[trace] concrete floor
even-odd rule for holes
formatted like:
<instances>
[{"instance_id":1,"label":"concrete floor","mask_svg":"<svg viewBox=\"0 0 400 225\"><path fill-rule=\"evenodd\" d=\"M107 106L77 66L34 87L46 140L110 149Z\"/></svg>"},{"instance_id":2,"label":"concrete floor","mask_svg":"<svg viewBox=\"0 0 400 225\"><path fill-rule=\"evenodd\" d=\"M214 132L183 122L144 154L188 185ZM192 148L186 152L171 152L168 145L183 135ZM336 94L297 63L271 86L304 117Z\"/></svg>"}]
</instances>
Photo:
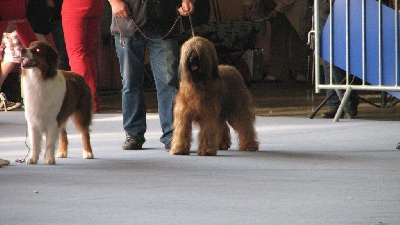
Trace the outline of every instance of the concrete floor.
<instances>
[{"instance_id":1,"label":"concrete floor","mask_svg":"<svg viewBox=\"0 0 400 225\"><path fill-rule=\"evenodd\" d=\"M0 158L12 160L11 165L0 168L0 224L308 224L400 224L400 152L395 146L400 140L399 106L381 110L365 104L360 105L360 115L355 119L343 119L335 123L328 119L322 119L318 116L311 120L307 117L324 98L324 94L314 94L312 87L295 83L281 84L260 83L252 85L251 90L255 97L257 115L256 124L261 150L257 152L237 152L236 137L232 130L234 146L228 151L219 151L216 157L201 157L196 155L196 138L193 143L191 156L171 156L163 150L163 146L158 140L161 133L157 114L154 110L153 92L147 92L149 110L145 149L138 151L123 151L120 146L124 140L119 98L115 93L103 94L103 113L94 115L91 137L95 160L82 160L80 135L69 125L70 149L69 158L57 160L57 164L52 166L43 165L43 154L38 165L27 165L14 162L15 159L23 159L28 152L26 141L26 127L23 111L2 112L0 118ZM372 99L380 98L375 94L364 94Z\"/></svg>"}]
</instances>

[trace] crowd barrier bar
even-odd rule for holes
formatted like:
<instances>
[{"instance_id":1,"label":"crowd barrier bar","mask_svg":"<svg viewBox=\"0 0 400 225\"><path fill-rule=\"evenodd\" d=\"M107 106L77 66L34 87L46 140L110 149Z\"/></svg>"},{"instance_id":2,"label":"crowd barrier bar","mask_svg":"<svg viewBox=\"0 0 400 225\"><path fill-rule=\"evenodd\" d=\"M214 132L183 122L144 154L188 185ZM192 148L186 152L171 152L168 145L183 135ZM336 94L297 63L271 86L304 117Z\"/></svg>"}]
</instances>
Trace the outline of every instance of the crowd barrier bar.
<instances>
[{"instance_id":1,"label":"crowd barrier bar","mask_svg":"<svg viewBox=\"0 0 400 225\"><path fill-rule=\"evenodd\" d=\"M344 84L334 84L332 74L333 66L337 57L334 54L334 15L333 10L335 10L333 0L329 0L330 10L330 15L326 23L330 23L329 30L329 54L330 72L329 83L321 83L320 77L323 70L321 70L321 34L322 32L320 24L321 23L319 15L320 11L320 0L314 0L313 25L308 37L309 44L311 44L314 51L314 58L315 92L320 93L321 89L327 89L344 90L345 94L341 98L341 103L333 120L334 122L338 121L343 111L347 112L349 107L347 102L350 96L352 90L380 91L389 92L400 92L399 79L399 28L399 15L398 0L395 0L394 13L394 60L393 64L395 73L391 75L394 80L393 84L383 84L383 77L383 43L382 30L384 26L389 26L382 20L382 0L376 0L378 17L378 40L377 45L378 53L378 72L373 76L378 76L377 83L373 84L366 82L367 66L367 59L366 61L367 52L366 43L367 35L375 35L377 34L366 33L367 28L366 19L366 9L367 1L376 1L374 0L352 0L355 1L361 1L361 59L361 71L358 77L362 80L362 84L353 84L351 75L350 54L350 28L349 24L350 18L350 0L341 0L336 0L336 4L340 1L340 4L345 4L345 32L343 35L345 42L345 65L342 69L346 71L346 78ZM369 6L376 3L368 2Z\"/></svg>"}]
</instances>

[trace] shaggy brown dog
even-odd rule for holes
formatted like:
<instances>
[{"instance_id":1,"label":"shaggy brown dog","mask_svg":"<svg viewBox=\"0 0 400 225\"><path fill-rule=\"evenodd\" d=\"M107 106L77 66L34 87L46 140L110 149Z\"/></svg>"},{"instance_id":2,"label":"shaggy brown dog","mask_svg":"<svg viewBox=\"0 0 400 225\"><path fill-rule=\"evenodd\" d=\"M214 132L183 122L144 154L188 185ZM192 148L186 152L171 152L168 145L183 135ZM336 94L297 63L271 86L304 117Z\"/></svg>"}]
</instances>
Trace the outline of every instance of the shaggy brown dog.
<instances>
[{"instance_id":1,"label":"shaggy brown dog","mask_svg":"<svg viewBox=\"0 0 400 225\"><path fill-rule=\"evenodd\" d=\"M176 98L174 110L174 133L170 153L172 155L189 155L192 139L192 123L198 124L200 129L198 139L199 143L198 150L198 155L216 155L218 149L227 150L231 145L231 139L228 124L238 133L239 145L239 150L246 151L256 151L259 147L254 126L255 118L253 107L253 103L251 94L246 87L242 76L236 68L226 65L218 65L217 54L213 44L206 39L199 37L193 37L181 46L180 70L181 76L180 88Z\"/></svg>"},{"instance_id":2,"label":"shaggy brown dog","mask_svg":"<svg viewBox=\"0 0 400 225\"><path fill-rule=\"evenodd\" d=\"M62 158L67 157L67 148L68 142L65 128L68 117L73 116L76 127L82 133L83 149L83 158L90 159L94 157L90 143L89 127L92 121L92 97L90 88L85 82L83 76L69 71L62 71L57 69L58 59L57 53L48 43L36 41L30 44L29 48L22 50L22 61L21 65L22 69L22 84L24 96L25 112L25 116L27 121L31 147L30 157L27 161L28 164L37 164L41 148L42 134L46 134L46 148L44 158L46 164L55 164L55 146L60 131L60 147L57 157Z\"/></svg>"}]
</instances>

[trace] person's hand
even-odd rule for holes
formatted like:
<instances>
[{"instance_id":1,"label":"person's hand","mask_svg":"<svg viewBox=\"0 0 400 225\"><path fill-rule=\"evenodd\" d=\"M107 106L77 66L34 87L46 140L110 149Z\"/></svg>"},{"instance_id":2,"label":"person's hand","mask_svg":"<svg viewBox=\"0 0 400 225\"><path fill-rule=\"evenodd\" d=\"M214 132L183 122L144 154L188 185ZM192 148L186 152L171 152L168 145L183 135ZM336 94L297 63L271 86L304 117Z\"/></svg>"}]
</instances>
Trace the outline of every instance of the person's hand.
<instances>
[{"instance_id":1,"label":"person's hand","mask_svg":"<svg viewBox=\"0 0 400 225\"><path fill-rule=\"evenodd\" d=\"M271 18L277 17L276 16L280 13L278 11L274 10L272 10L269 14L268 16Z\"/></svg>"},{"instance_id":2,"label":"person's hand","mask_svg":"<svg viewBox=\"0 0 400 225\"><path fill-rule=\"evenodd\" d=\"M54 0L47 0L47 6L54 8L55 6Z\"/></svg>"},{"instance_id":3,"label":"person's hand","mask_svg":"<svg viewBox=\"0 0 400 225\"><path fill-rule=\"evenodd\" d=\"M131 16L129 8L126 4L126 3L121 0L109 0L109 2L111 6L112 10L112 14L117 18L127 18Z\"/></svg>"},{"instance_id":4,"label":"person's hand","mask_svg":"<svg viewBox=\"0 0 400 225\"><path fill-rule=\"evenodd\" d=\"M17 24L26 21L23 19L20 19L16 20L12 20L8 21L8 23L6 29L5 28L4 32L9 33L10 33L16 30L17 28Z\"/></svg>"},{"instance_id":5,"label":"person's hand","mask_svg":"<svg viewBox=\"0 0 400 225\"><path fill-rule=\"evenodd\" d=\"M182 0L182 5L178 10L181 16L187 16L192 13L194 12L194 6L192 1L188 0Z\"/></svg>"}]
</instances>

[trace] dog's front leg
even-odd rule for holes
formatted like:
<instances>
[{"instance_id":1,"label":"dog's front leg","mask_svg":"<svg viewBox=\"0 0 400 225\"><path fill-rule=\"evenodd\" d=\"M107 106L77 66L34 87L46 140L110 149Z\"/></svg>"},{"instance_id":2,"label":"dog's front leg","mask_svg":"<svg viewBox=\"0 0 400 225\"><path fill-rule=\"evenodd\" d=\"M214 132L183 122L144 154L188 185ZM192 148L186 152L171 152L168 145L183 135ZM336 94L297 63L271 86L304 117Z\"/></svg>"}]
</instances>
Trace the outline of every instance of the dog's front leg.
<instances>
[{"instance_id":1,"label":"dog's front leg","mask_svg":"<svg viewBox=\"0 0 400 225\"><path fill-rule=\"evenodd\" d=\"M174 130L173 135L170 152L169 151L170 155L188 155L190 154L190 150L192 139L192 120L190 116L191 115L184 115L184 112L177 112L175 109L174 114L175 115L174 122Z\"/></svg>"},{"instance_id":2,"label":"dog's front leg","mask_svg":"<svg viewBox=\"0 0 400 225\"><path fill-rule=\"evenodd\" d=\"M215 120L211 120L207 121L203 121L199 123L200 127L200 130L198 138L199 142L198 153L198 155L203 156L213 156L217 155L218 147L218 143L219 137L218 128L216 125L220 124Z\"/></svg>"},{"instance_id":3,"label":"dog's front leg","mask_svg":"<svg viewBox=\"0 0 400 225\"><path fill-rule=\"evenodd\" d=\"M28 164L37 164L39 157L41 148L42 136L41 132L36 128L28 122L28 131L30 138L30 142L31 148L30 155L26 162Z\"/></svg>"},{"instance_id":4,"label":"dog's front leg","mask_svg":"<svg viewBox=\"0 0 400 225\"><path fill-rule=\"evenodd\" d=\"M50 164L55 164L55 147L58 139L59 131L57 124L58 123L53 123L55 124L50 125L46 132L46 148L44 156L45 164L52 165Z\"/></svg>"}]
</instances>

